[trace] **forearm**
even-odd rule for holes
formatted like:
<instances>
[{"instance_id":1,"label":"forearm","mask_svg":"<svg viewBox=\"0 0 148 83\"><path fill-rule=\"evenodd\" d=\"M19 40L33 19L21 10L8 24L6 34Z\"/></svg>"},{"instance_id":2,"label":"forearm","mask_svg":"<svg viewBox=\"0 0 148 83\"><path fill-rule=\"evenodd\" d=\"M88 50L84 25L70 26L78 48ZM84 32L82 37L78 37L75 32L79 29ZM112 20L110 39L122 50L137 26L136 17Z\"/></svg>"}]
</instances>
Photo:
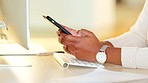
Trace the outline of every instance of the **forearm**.
<instances>
[{"instance_id":1,"label":"forearm","mask_svg":"<svg viewBox=\"0 0 148 83\"><path fill-rule=\"evenodd\" d=\"M111 47L108 47L106 51L107 57L107 61L105 62L119 65L121 65L121 48L115 48L110 42L106 41L102 42L103 45L107 45Z\"/></svg>"},{"instance_id":2,"label":"forearm","mask_svg":"<svg viewBox=\"0 0 148 83\"><path fill-rule=\"evenodd\" d=\"M105 62L110 63L120 65L121 65L121 48L108 47L106 51L107 57L107 61Z\"/></svg>"}]
</instances>

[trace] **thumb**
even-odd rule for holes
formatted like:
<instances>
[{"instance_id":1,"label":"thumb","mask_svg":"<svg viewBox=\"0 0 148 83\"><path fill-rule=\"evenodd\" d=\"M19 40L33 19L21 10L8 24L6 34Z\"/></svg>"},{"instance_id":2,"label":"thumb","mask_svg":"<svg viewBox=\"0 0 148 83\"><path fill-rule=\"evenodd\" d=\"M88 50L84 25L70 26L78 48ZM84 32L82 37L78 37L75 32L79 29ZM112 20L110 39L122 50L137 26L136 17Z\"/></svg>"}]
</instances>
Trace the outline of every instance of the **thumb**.
<instances>
[{"instance_id":1,"label":"thumb","mask_svg":"<svg viewBox=\"0 0 148 83\"><path fill-rule=\"evenodd\" d=\"M93 32L90 31L85 29L82 29L78 31L78 34L81 36L93 36L94 35Z\"/></svg>"},{"instance_id":2,"label":"thumb","mask_svg":"<svg viewBox=\"0 0 148 83\"><path fill-rule=\"evenodd\" d=\"M62 25L64 28L74 35L75 35L77 31L73 29L66 26Z\"/></svg>"}]
</instances>

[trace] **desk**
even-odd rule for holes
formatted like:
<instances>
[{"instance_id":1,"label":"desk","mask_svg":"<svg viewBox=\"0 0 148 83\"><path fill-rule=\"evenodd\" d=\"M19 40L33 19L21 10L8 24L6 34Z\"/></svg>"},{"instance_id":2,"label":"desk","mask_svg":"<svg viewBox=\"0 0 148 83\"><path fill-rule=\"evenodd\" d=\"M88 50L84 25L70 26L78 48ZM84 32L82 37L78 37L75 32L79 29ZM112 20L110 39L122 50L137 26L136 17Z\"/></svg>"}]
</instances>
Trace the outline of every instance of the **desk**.
<instances>
[{"instance_id":1,"label":"desk","mask_svg":"<svg viewBox=\"0 0 148 83\"><path fill-rule=\"evenodd\" d=\"M13 63L14 59L17 62L28 64L30 65L31 63L32 67L1 67L0 70L0 83L50 83L50 80L54 80L63 78L67 77L71 77L86 74L94 71L96 69L89 68L73 67L69 67L71 68L64 70L66 69L61 68L61 67L55 60L51 55L47 56L6 56L2 58L7 61L8 59L8 62ZM122 72L126 72L137 73L148 74L148 72L147 70L133 69L125 69L121 67L116 65L107 64L105 65L107 70L117 71Z\"/></svg>"},{"instance_id":2,"label":"desk","mask_svg":"<svg viewBox=\"0 0 148 83\"><path fill-rule=\"evenodd\" d=\"M32 67L0 67L0 83L50 83L50 80L54 80L63 78L77 76L86 74L94 71L95 70L97 69L93 68L89 68L75 67L71 67L68 69L63 69L53 57L54 56L50 55L48 56L3 56L1 57L2 61L13 64L25 64L32 65ZM121 72L126 72L140 74L144 74L148 75L148 70L136 69L129 69L123 68L120 66L109 64L105 64L106 70ZM58 47L57 49L59 49ZM56 50L55 48L54 50ZM36 39L35 40L36 42Z\"/></svg>"}]
</instances>

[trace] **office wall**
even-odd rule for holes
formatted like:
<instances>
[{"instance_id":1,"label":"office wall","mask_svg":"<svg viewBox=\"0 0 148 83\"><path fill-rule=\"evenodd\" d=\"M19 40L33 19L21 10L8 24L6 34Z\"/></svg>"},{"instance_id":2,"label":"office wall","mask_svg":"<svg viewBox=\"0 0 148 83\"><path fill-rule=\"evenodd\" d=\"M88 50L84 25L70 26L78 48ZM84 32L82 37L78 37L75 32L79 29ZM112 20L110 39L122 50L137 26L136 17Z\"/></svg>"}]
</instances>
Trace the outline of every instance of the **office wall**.
<instances>
[{"instance_id":1,"label":"office wall","mask_svg":"<svg viewBox=\"0 0 148 83\"><path fill-rule=\"evenodd\" d=\"M130 28L137 20L141 11L142 11L145 1L146 0L119 0L121 1L117 3L116 10L116 26L113 33L115 33L112 35L117 36L126 32L129 31Z\"/></svg>"},{"instance_id":2,"label":"office wall","mask_svg":"<svg viewBox=\"0 0 148 83\"><path fill-rule=\"evenodd\" d=\"M144 2L146 1L144 0L122 0L122 3L124 3L129 6L133 8L135 7L135 9L138 5L139 6Z\"/></svg>"},{"instance_id":3,"label":"office wall","mask_svg":"<svg viewBox=\"0 0 148 83\"><path fill-rule=\"evenodd\" d=\"M51 24L47 24L49 23L42 18L43 13L45 15L49 15L62 24L66 25L75 29L86 28L90 30L95 32L98 36L102 31L106 33L102 33L102 34L107 35L111 32L109 31L112 30L112 26L114 26L115 20L115 0L30 0L30 20L32 31L40 32L43 31L47 32L48 29L49 33L54 32L55 30Z\"/></svg>"}]
</instances>

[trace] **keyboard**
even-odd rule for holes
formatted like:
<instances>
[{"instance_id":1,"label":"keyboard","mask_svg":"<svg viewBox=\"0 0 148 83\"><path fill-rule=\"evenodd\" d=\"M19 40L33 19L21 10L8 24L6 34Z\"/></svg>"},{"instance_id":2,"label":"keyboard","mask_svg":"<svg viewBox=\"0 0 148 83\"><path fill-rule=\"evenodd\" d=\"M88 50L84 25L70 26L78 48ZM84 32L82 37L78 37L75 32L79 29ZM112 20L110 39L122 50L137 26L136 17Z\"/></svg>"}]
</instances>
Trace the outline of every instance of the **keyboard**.
<instances>
[{"instance_id":1,"label":"keyboard","mask_svg":"<svg viewBox=\"0 0 148 83\"><path fill-rule=\"evenodd\" d=\"M77 66L84 67L95 68L99 68L97 67L102 68L103 68L105 67L101 64L93 62L89 62L77 59L78 58L74 58L76 57L70 54L62 53L54 53L53 55L57 62L65 69L69 68L69 66Z\"/></svg>"}]
</instances>

